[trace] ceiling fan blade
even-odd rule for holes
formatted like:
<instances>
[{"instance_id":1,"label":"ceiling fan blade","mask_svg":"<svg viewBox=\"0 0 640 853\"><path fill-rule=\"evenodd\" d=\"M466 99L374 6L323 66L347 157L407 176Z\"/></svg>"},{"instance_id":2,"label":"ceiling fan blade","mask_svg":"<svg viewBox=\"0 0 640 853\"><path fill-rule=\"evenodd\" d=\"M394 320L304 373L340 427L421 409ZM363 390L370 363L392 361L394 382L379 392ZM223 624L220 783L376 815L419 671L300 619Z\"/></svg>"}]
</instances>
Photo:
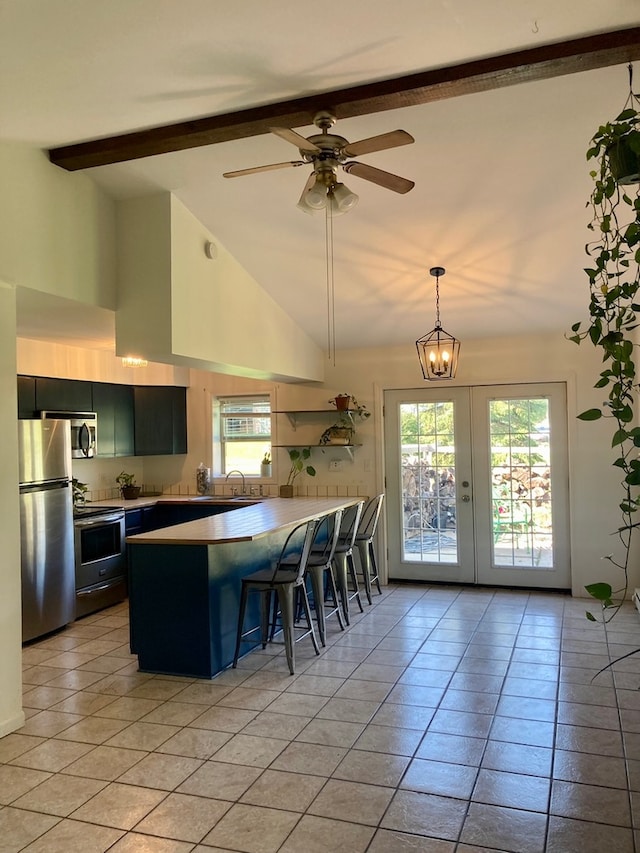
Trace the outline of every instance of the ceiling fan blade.
<instances>
[{"instance_id":1,"label":"ceiling fan blade","mask_svg":"<svg viewBox=\"0 0 640 853\"><path fill-rule=\"evenodd\" d=\"M289 161L285 162L249 168L233 171L223 173L223 177L228 178L236 177L289 167L295 167L309 164L304 161Z\"/></svg>"},{"instance_id":2,"label":"ceiling fan blade","mask_svg":"<svg viewBox=\"0 0 640 853\"><path fill-rule=\"evenodd\" d=\"M320 153L321 149L313 143L308 142L308 140L293 130L288 128L270 127L269 131L279 136L285 140L296 146L299 150L310 153Z\"/></svg>"},{"instance_id":3,"label":"ceiling fan blade","mask_svg":"<svg viewBox=\"0 0 640 853\"><path fill-rule=\"evenodd\" d=\"M354 161L343 165L343 169L348 173L353 174L359 177L401 194L407 193L414 187L415 183L407 179L365 164Z\"/></svg>"},{"instance_id":4,"label":"ceiling fan blade","mask_svg":"<svg viewBox=\"0 0 640 853\"><path fill-rule=\"evenodd\" d=\"M397 130L358 141L353 143L349 143L341 152L348 157L357 156L404 145L413 143L415 140L410 134L402 130Z\"/></svg>"}]
</instances>

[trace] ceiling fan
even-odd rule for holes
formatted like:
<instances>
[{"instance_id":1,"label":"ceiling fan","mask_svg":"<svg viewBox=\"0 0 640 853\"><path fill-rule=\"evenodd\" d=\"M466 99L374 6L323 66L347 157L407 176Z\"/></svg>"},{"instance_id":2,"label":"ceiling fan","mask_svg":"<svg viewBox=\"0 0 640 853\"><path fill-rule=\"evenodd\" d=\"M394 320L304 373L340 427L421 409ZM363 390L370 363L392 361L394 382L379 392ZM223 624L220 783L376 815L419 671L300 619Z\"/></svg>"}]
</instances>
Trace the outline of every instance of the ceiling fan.
<instances>
[{"instance_id":1,"label":"ceiling fan","mask_svg":"<svg viewBox=\"0 0 640 853\"><path fill-rule=\"evenodd\" d=\"M312 164L313 170L303 190L298 206L303 210L310 213L325 208L329 204L334 213L345 213L357 203L358 197L338 181L337 173L340 166L348 173L403 195L413 188L415 182L349 158L412 143L415 139L404 130L397 130L351 143L344 137L328 132L336 121L335 116L326 111L320 111L314 118L314 124L322 131L307 138L288 128L271 127L270 131L298 148L302 159L227 172L222 176L229 178L289 167L296 167Z\"/></svg>"}]
</instances>

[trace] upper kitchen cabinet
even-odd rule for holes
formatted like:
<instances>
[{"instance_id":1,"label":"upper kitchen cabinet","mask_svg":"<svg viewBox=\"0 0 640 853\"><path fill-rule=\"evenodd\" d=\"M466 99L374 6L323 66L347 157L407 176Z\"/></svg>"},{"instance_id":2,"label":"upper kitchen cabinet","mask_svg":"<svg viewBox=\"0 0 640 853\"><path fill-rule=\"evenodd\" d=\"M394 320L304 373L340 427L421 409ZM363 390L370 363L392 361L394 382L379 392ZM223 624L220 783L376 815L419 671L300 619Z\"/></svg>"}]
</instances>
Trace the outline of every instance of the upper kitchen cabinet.
<instances>
[{"instance_id":1,"label":"upper kitchen cabinet","mask_svg":"<svg viewBox=\"0 0 640 853\"><path fill-rule=\"evenodd\" d=\"M92 383L78 380L36 377L35 382L35 407L37 411L47 410L81 412L92 412Z\"/></svg>"},{"instance_id":2,"label":"upper kitchen cabinet","mask_svg":"<svg viewBox=\"0 0 640 853\"><path fill-rule=\"evenodd\" d=\"M35 381L35 377L29 376L18 376L17 387L18 411L18 418L23 419L30 419L36 417Z\"/></svg>"},{"instance_id":3,"label":"upper kitchen cabinet","mask_svg":"<svg viewBox=\"0 0 640 853\"><path fill-rule=\"evenodd\" d=\"M187 450L186 390L182 387L164 386L134 386L135 455L185 454Z\"/></svg>"},{"instance_id":4,"label":"upper kitchen cabinet","mask_svg":"<svg viewBox=\"0 0 640 853\"><path fill-rule=\"evenodd\" d=\"M97 456L104 457L133 456L135 451L134 438L134 395L132 386L102 383L92 383L93 401L93 409L97 414Z\"/></svg>"}]
</instances>

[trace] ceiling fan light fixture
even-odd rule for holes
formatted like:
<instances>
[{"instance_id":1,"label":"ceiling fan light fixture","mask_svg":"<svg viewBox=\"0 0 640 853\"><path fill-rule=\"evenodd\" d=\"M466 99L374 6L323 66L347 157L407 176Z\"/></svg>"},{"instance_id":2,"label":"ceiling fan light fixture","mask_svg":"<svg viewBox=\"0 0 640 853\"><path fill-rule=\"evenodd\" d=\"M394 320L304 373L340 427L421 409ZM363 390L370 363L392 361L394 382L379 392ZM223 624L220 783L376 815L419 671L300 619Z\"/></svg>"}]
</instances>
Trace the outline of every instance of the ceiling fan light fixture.
<instances>
[{"instance_id":1,"label":"ceiling fan light fixture","mask_svg":"<svg viewBox=\"0 0 640 853\"><path fill-rule=\"evenodd\" d=\"M337 183L329 190L329 197L333 212L345 213L348 212L356 206L359 200L359 196L351 191L344 183Z\"/></svg>"}]
</instances>

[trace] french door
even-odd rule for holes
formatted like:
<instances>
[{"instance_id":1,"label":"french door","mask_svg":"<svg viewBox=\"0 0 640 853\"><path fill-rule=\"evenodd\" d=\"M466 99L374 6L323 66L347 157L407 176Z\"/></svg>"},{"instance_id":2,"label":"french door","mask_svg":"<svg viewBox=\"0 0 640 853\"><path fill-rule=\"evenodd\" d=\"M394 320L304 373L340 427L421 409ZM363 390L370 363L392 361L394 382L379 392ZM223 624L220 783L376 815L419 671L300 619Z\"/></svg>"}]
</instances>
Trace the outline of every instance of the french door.
<instances>
[{"instance_id":1,"label":"french door","mask_svg":"<svg viewBox=\"0 0 640 853\"><path fill-rule=\"evenodd\" d=\"M389 560L389 579L398 579L562 589L570 587L566 390L563 383L418 389L385 392L385 450Z\"/></svg>"}]
</instances>

